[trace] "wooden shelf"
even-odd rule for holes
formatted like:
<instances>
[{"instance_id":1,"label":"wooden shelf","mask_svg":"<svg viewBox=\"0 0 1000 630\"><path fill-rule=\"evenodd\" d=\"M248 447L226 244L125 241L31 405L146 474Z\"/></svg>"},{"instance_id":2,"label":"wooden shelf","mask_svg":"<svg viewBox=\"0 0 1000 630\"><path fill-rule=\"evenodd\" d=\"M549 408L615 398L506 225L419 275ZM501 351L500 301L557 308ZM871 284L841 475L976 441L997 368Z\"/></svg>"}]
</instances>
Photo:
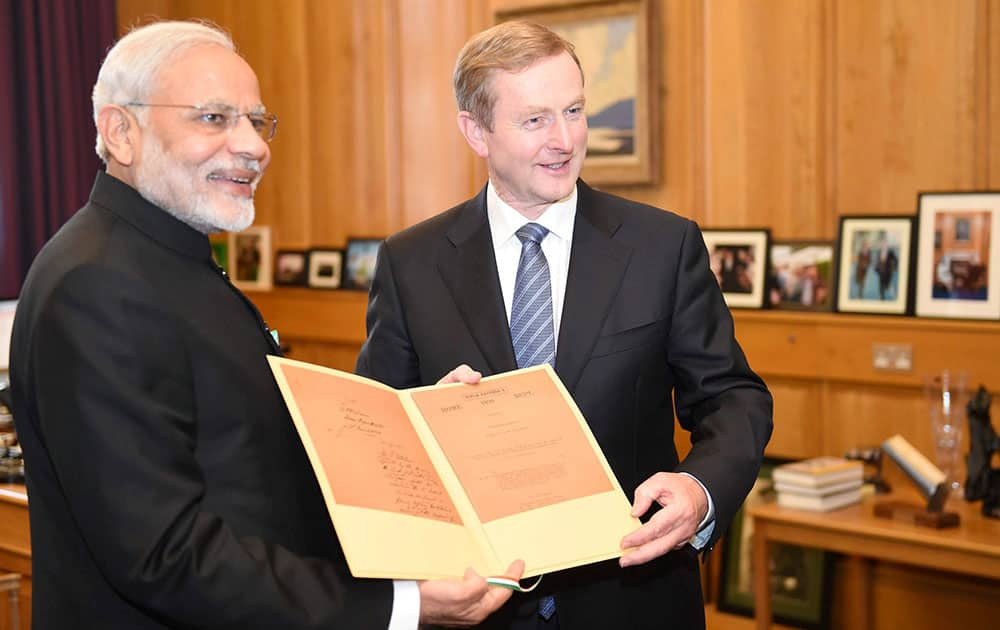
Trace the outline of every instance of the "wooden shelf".
<instances>
[{"instance_id":1,"label":"wooden shelf","mask_svg":"<svg viewBox=\"0 0 1000 630\"><path fill-rule=\"evenodd\" d=\"M1000 386L1000 322L941 320L907 317L767 311L733 311L737 336L755 370L764 375L840 382L921 387L924 375L947 368L967 371L972 383L985 382L989 388ZM907 345L912 351L912 367L907 371L880 370L873 367L873 348L875 344Z\"/></svg>"},{"instance_id":2,"label":"wooden shelf","mask_svg":"<svg viewBox=\"0 0 1000 630\"><path fill-rule=\"evenodd\" d=\"M365 316L368 296L366 292L341 290L327 291L303 288L283 288L270 291L248 291L247 295L257 306L270 326L278 330L283 339L341 344L355 344L360 347L365 339Z\"/></svg>"}]
</instances>

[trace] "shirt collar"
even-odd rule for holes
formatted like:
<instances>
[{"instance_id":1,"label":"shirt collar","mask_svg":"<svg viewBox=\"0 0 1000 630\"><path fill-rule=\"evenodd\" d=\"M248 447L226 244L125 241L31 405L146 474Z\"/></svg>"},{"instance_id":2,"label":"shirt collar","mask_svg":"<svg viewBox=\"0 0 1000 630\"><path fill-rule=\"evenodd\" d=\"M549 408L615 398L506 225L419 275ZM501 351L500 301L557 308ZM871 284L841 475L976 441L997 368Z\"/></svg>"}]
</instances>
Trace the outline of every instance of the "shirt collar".
<instances>
[{"instance_id":1,"label":"shirt collar","mask_svg":"<svg viewBox=\"0 0 1000 630\"><path fill-rule=\"evenodd\" d=\"M491 181L487 185L486 201L488 218L494 243L498 245L504 243L509 239L514 238L517 230L527 223L534 222L544 227L560 239L568 241L572 237L577 201L577 188L575 184L572 191L566 198L552 204L535 221L529 221L520 213L499 197Z\"/></svg>"},{"instance_id":2,"label":"shirt collar","mask_svg":"<svg viewBox=\"0 0 1000 630\"><path fill-rule=\"evenodd\" d=\"M136 189L104 171L99 171L92 190L90 200L112 212L145 234L153 240L179 253L194 258L211 260L211 249L208 237L142 197Z\"/></svg>"}]
</instances>

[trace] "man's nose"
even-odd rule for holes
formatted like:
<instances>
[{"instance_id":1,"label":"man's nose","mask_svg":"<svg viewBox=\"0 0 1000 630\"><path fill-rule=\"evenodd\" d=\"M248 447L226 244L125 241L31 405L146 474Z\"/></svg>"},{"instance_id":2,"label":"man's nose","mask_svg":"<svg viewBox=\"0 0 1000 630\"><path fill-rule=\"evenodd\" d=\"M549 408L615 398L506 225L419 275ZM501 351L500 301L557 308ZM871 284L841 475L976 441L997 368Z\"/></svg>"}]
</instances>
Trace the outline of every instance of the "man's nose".
<instances>
[{"instance_id":1,"label":"man's nose","mask_svg":"<svg viewBox=\"0 0 1000 630\"><path fill-rule=\"evenodd\" d=\"M229 147L232 152L245 155L257 160L263 160L269 153L268 143L263 139L253 125L248 116L240 116L233 127L229 131Z\"/></svg>"},{"instance_id":2,"label":"man's nose","mask_svg":"<svg viewBox=\"0 0 1000 630\"><path fill-rule=\"evenodd\" d=\"M555 121L550 127L549 131L548 146L551 150L562 152L568 152L572 150L572 140L570 130L570 122L562 117L557 117Z\"/></svg>"}]
</instances>

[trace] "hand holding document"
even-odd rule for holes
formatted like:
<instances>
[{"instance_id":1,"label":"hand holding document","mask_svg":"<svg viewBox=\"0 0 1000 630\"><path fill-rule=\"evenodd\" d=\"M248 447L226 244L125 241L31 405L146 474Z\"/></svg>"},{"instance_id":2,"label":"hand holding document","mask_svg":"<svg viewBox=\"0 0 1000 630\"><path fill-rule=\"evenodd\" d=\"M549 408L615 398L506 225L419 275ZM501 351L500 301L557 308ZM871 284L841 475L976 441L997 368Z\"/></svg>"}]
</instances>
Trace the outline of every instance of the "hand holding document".
<instances>
[{"instance_id":1,"label":"hand holding document","mask_svg":"<svg viewBox=\"0 0 1000 630\"><path fill-rule=\"evenodd\" d=\"M526 577L621 556L620 540L641 525L630 513L630 505L577 407L548 364L485 378L477 385L446 384L399 391L363 377L287 359L267 357L312 464L353 576L419 580L462 576L469 566L482 575L501 575L515 559L524 558Z\"/></svg>"}]
</instances>

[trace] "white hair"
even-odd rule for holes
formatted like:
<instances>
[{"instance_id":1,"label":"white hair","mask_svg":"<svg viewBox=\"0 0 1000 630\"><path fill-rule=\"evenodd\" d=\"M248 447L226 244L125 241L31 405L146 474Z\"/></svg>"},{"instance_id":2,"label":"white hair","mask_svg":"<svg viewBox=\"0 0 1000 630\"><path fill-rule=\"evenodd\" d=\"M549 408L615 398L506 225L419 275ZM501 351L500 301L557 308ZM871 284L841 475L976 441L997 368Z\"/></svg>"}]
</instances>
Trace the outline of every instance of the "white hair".
<instances>
[{"instance_id":1,"label":"white hair","mask_svg":"<svg viewBox=\"0 0 1000 630\"><path fill-rule=\"evenodd\" d=\"M101 67L92 95L94 121L96 126L100 110L111 103L121 105L133 101L142 102L154 91L159 71L178 55L188 49L200 45L217 45L234 52L236 48L230 36L216 26L204 22L184 21L162 21L133 29L116 43L109 51ZM96 141L96 153L107 164L109 153L98 131ZM143 122L145 112L138 112L139 120Z\"/></svg>"}]
</instances>

